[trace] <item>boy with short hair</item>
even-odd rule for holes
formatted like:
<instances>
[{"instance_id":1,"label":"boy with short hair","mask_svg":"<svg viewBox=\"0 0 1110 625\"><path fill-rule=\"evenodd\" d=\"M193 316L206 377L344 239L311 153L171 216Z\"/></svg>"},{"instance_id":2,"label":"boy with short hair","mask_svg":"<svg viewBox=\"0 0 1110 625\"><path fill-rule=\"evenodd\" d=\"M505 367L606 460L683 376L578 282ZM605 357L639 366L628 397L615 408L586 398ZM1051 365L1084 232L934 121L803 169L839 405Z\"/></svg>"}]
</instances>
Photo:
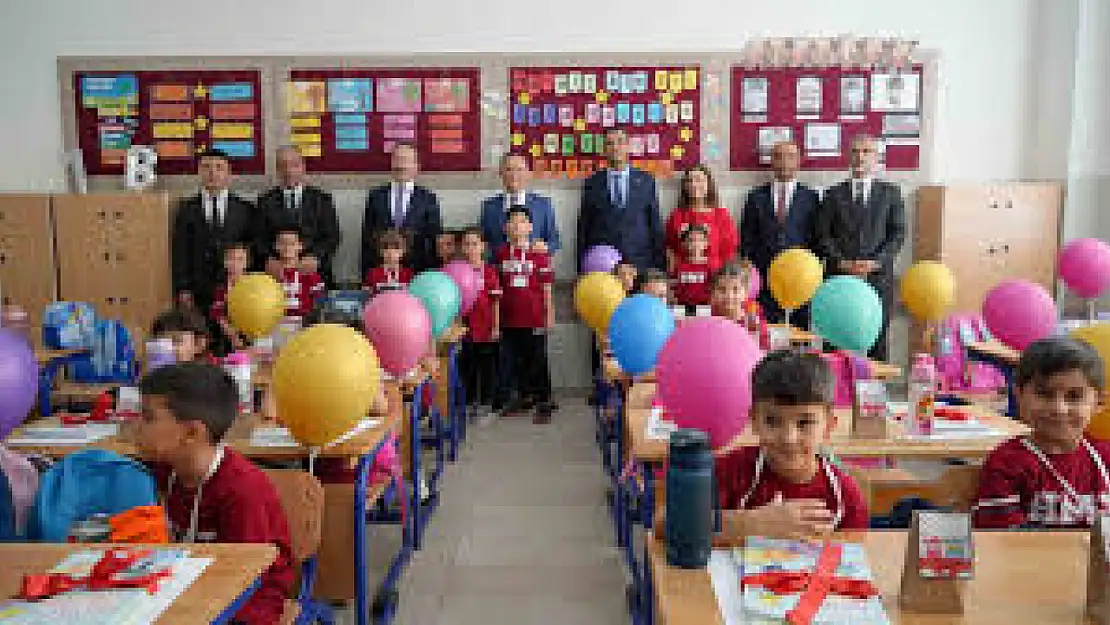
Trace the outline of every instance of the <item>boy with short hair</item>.
<instances>
[{"instance_id":1,"label":"boy with short hair","mask_svg":"<svg viewBox=\"0 0 1110 625\"><path fill-rule=\"evenodd\" d=\"M312 310L319 299L325 294L326 286L318 272L310 272L304 271L301 258L303 247L299 226L284 224L276 231L274 245L277 255L276 277L281 284L286 296L286 317L305 318Z\"/></svg>"},{"instance_id":2,"label":"boy with short hair","mask_svg":"<svg viewBox=\"0 0 1110 625\"><path fill-rule=\"evenodd\" d=\"M670 285L666 273L658 269L647 269L641 276L638 291L643 294L653 296L662 300L665 304L669 302L670 298Z\"/></svg>"},{"instance_id":3,"label":"boy with short hair","mask_svg":"<svg viewBox=\"0 0 1110 625\"><path fill-rule=\"evenodd\" d=\"M618 278L623 288L626 295L631 295L634 291L638 275L638 268L633 264L625 262L620 262L613 268L613 275Z\"/></svg>"},{"instance_id":4,"label":"boy with short hair","mask_svg":"<svg viewBox=\"0 0 1110 625\"><path fill-rule=\"evenodd\" d=\"M513 409L528 409L533 402L535 408L534 423L549 423L552 414L550 373L547 359L545 330L554 326L554 311L552 305L553 270L547 253L533 250L529 240L532 226L529 214L523 207L516 206L509 210L505 227L508 243L500 248L496 256L502 290L500 313L502 332L502 348L508 351L506 360L517 374L520 397Z\"/></svg>"},{"instance_id":5,"label":"boy with short hair","mask_svg":"<svg viewBox=\"0 0 1110 625\"><path fill-rule=\"evenodd\" d=\"M258 589L234 617L235 622L253 625L269 625L279 621L293 586L294 576L288 523L278 495L266 474L241 455L221 442L237 416L238 396L234 382L220 369L210 365L188 363L168 366L154 370L141 381L142 418L137 427L136 442L143 458L151 462L174 538L183 542L270 543L278 548L277 560L261 575Z\"/></svg>"},{"instance_id":6,"label":"boy with short hair","mask_svg":"<svg viewBox=\"0 0 1110 625\"><path fill-rule=\"evenodd\" d=\"M980 472L974 519L976 528L1086 528L1098 515L1110 512L1110 478L1106 469L1110 460L1110 443L1088 439L1084 432L1092 416L1100 410L1104 399L1105 384L1103 363L1096 350L1085 342L1067 338L1050 338L1034 342L1023 352L1016 371L1015 381L1020 419L1032 428L1030 435L1012 438L991 451Z\"/></svg>"},{"instance_id":7,"label":"boy with short hair","mask_svg":"<svg viewBox=\"0 0 1110 625\"><path fill-rule=\"evenodd\" d=\"M745 261L727 264L714 274L710 284L710 303L712 315L730 320L742 325L756 338L765 350L769 344L768 328L758 302L750 296L753 278L753 266Z\"/></svg>"},{"instance_id":8,"label":"boy with short hair","mask_svg":"<svg viewBox=\"0 0 1110 625\"><path fill-rule=\"evenodd\" d=\"M153 339L170 339L174 346L176 362L181 363L210 361L211 357L208 353L208 338L209 326L202 317L191 309L174 308L159 314L152 323L150 334Z\"/></svg>"},{"instance_id":9,"label":"boy with short hair","mask_svg":"<svg viewBox=\"0 0 1110 625\"><path fill-rule=\"evenodd\" d=\"M437 267L441 268L452 261L455 260L458 252L458 234L454 231L445 229L438 234L435 242L437 261Z\"/></svg>"},{"instance_id":10,"label":"boy with short hair","mask_svg":"<svg viewBox=\"0 0 1110 625\"><path fill-rule=\"evenodd\" d=\"M209 314L210 319L219 327L222 335L220 342L223 348L220 352L244 349L247 345L247 339L229 323L227 312L227 294L234 285L246 272L250 262L248 245L244 242L234 241L225 245L223 251L224 282L216 288Z\"/></svg>"},{"instance_id":11,"label":"boy with short hair","mask_svg":"<svg viewBox=\"0 0 1110 625\"><path fill-rule=\"evenodd\" d=\"M490 422L503 407L504 398L498 397L499 391L497 381L501 327L500 318L500 300L502 292L496 268L485 262L486 254L482 231L479 227L471 227L460 233L460 245L463 257L480 277L481 284L477 298L464 320L468 331L462 346L462 362L460 369L463 373L468 403L476 405L484 405L490 407L490 412L482 418L484 422Z\"/></svg>"}]
</instances>

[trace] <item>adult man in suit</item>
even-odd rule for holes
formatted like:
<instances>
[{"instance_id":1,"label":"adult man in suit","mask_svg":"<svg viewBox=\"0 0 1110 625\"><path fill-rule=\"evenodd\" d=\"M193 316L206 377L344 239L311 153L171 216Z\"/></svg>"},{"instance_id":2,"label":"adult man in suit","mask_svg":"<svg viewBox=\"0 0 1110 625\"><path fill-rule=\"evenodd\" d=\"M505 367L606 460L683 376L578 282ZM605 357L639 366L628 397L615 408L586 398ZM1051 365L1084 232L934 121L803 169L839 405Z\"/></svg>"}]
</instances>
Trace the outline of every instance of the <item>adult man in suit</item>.
<instances>
[{"instance_id":1,"label":"adult man in suit","mask_svg":"<svg viewBox=\"0 0 1110 625\"><path fill-rule=\"evenodd\" d=\"M215 288L223 275L223 246L232 242L244 242L252 246L252 254L260 253L255 248L259 239L260 223L253 206L230 192L231 173L229 157L223 152L212 150L200 154L198 172L202 188L198 193L181 199L178 204L171 231L171 271L175 296L181 306L194 308L207 318Z\"/></svg>"},{"instance_id":2,"label":"adult man in suit","mask_svg":"<svg viewBox=\"0 0 1110 625\"><path fill-rule=\"evenodd\" d=\"M883 320L880 336L868 354L874 359L887 360L887 335L895 285L894 261L905 239L904 202L900 190L895 184L874 178L878 160L878 146L874 137L860 136L853 141L851 155L852 164L851 178L827 190L817 220L817 251L824 261L828 275L845 274L858 276L868 281L879 293L883 306Z\"/></svg>"},{"instance_id":3,"label":"adult man in suit","mask_svg":"<svg viewBox=\"0 0 1110 625\"><path fill-rule=\"evenodd\" d=\"M263 240L259 241L259 247L271 253L277 230L284 225L295 225L299 227L304 251L301 257L307 272L318 272L329 284L332 279L332 259L341 239L334 201L331 194L317 187L306 184L304 159L294 147L283 146L276 153L279 184L260 196L258 202L264 225Z\"/></svg>"},{"instance_id":4,"label":"adult man in suit","mask_svg":"<svg viewBox=\"0 0 1110 625\"><path fill-rule=\"evenodd\" d=\"M417 272L436 266L435 240L442 228L440 207L436 195L428 189L414 183L418 170L418 159L415 147L411 144L399 143L394 148L392 154L392 179L390 183L371 190L368 195L364 214L362 238L361 269L363 275L378 262L376 243L376 238L381 231L393 227L399 228L409 236L410 244L409 264Z\"/></svg>"},{"instance_id":5,"label":"adult man in suit","mask_svg":"<svg viewBox=\"0 0 1110 625\"><path fill-rule=\"evenodd\" d=\"M751 261L765 281L771 261L780 251L793 247L813 249L815 240L815 219L819 205L819 197L816 191L798 181L796 177L799 166L799 153L797 145L790 141L783 141L772 146L771 159L773 181L750 190L742 210L740 226L740 256ZM773 323L783 322L784 313L772 296L769 288L762 288L759 295L760 303L768 320ZM808 308L803 307L792 313L791 322L798 327L808 328Z\"/></svg>"},{"instance_id":6,"label":"adult man in suit","mask_svg":"<svg viewBox=\"0 0 1110 625\"><path fill-rule=\"evenodd\" d=\"M551 198L526 191L531 175L525 156L508 153L502 157L500 168L504 191L483 201L480 218L480 225L491 256L496 249L505 244L506 240L504 229L508 210L515 206L522 206L529 212L533 226L532 241L537 250L545 250L553 256L562 246Z\"/></svg>"},{"instance_id":7,"label":"adult man in suit","mask_svg":"<svg viewBox=\"0 0 1110 625\"><path fill-rule=\"evenodd\" d=\"M606 156L609 167L597 171L586 180L583 190L577 232L577 262L580 268L584 252L594 246L604 244L611 245L620 251L624 260L637 266L641 270L664 267L664 240L659 211L659 201L654 178L650 174L628 166L628 138L623 130L615 129L606 133Z\"/></svg>"}]
</instances>

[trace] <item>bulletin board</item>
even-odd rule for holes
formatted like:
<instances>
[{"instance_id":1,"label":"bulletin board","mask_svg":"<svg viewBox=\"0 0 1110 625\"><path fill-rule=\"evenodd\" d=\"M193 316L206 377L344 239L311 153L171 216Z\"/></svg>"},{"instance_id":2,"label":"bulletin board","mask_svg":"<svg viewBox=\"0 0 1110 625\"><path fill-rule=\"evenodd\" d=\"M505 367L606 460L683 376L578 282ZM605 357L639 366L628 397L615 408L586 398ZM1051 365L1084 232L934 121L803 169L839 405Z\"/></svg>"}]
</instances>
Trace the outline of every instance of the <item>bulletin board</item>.
<instances>
[{"instance_id":1,"label":"bulletin board","mask_svg":"<svg viewBox=\"0 0 1110 625\"><path fill-rule=\"evenodd\" d=\"M844 170L849 167L851 142L856 136L869 135L879 139L880 156L887 170L916 170L920 168L923 107L923 66L919 64L902 72L846 67L794 68L749 68L735 64L731 70L730 143L730 168L735 171L756 171L768 169L771 147L776 141L793 140L799 145L802 170Z\"/></svg>"},{"instance_id":2,"label":"bulletin board","mask_svg":"<svg viewBox=\"0 0 1110 625\"><path fill-rule=\"evenodd\" d=\"M645 66L611 66L513 67L509 68L510 98L510 143L512 151L526 155L536 176L573 179L587 176L604 165L604 138L607 130L623 129L629 138L631 165L663 177L697 164L700 160L701 67L697 65Z\"/></svg>"},{"instance_id":3,"label":"bulletin board","mask_svg":"<svg viewBox=\"0 0 1110 625\"><path fill-rule=\"evenodd\" d=\"M133 145L152 145L158 154L158 174L195 174L196 155L208 149L222 150L230 156L234 172L246 174L265 173L265 151L261 74L258 70L171 70L145 71L137 70L74 72L72 78L77 142L84 155L84 164L89 175L120 175L124 173L127 149Z\"/></svg>"},{"instance_id":4,"label":"bulletin board","mask_svg":"<svg viewBox=\"0 0 1110 625\"><path fill-rule=\"evenodd\" d=\"M476 68L409 68L375 69L342 67L326 69L291 69L285 85L285 108L289 123L289 142L299 147L306 158L306 168L311 172L387 172L390 168L390 152L398 142L411 143L417 148L421 168L426 171L477 171L481 169L480 69Z\"/></svg>"}]
</instances>

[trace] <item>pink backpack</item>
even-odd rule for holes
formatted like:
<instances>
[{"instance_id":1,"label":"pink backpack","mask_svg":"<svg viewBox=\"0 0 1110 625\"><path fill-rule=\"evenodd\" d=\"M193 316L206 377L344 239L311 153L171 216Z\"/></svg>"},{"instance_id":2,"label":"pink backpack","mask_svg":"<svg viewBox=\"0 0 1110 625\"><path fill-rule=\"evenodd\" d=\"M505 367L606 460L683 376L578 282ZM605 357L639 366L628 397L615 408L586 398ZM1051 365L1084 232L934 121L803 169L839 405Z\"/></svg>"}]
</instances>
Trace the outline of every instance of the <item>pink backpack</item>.
<instances>
[{"instance_id":1,"label":"pink backpack","mask_svg":"<svg viewBox=\"0 0 1110 625\"><path fill-rule=\"evenodd\" d=\"M993 340L980 315L964 313L952 315L939 325L937 336L937 370L940 378L942 391L970 391L977 392L996 391L1005 387L1005 379L1001 372L993 365L967 360L965 348L968 343Z\"/></svg>"},{"instance_id":2,"label":"pink backpack","mask_svg":"<svg viewBox=\"0 0 1110 625\"><path fill-rule=\"evenodd\" d=\"M830 365L836 380L834 403L835 408L853 408L854 385L857 380L866 380L873 377L872 367L869 360L844 351L835 351L821 354L822 358Z\"/></svg>"},{"instance_id":3,"label":"pink backpack","mask_svg":"<svg viewBox=\"0 0 1110 625\"><path fill-rule=\"evenodd\" d=\"M398 493L404 493L404 481L399 448L399 441L395 431L388 436L375 456L373 464L370 469L369 480L371 484L379 484L393 479ZM403 518L407 513L405 496L398 496Z\"/></svg>"},{"instance_id":4,"label":"pink backpack","mask_svg":"<svg viewBox=\"0 0 1110 625\"><path fill-rule=\"evenodd\" d=\"M33 464L24 456L0 445L0 469L8 481L11 490L15 524L15 530L18 536L24 534L28 512L33 504L38 490L39 480L39 472Z\"/></svg>"}]
</instances>

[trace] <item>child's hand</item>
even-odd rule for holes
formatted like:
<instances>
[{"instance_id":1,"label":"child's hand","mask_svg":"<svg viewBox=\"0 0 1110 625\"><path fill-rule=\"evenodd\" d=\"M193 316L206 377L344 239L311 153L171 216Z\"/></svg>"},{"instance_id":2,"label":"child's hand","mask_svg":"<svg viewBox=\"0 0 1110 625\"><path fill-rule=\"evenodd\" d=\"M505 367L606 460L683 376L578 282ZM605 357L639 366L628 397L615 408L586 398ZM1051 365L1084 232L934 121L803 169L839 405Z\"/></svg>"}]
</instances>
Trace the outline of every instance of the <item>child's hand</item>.
<instances>
[{"instance_id":1,"label":"child's hand","mask_svg":"<svg viewBox=\"0 0 1110 625\"><path fill-rule=\"evenodd\" d=\"M535 253L547 253L548 249L547 243L543 240L539 239L535 239L532 244L532 251Z\"/></svg>"},{"instance_id":2,"label":"child's hand","mask_svg":"<svg viewBox=\"0 0 1110 625\"><path fill-rule=\"evenodd\" d=\"M546 329L553 329L555 325L555 317L553 309L549 309L546 314L545 325Z\"/></svg>"},{"instance_id":3,"label":"child's hand","mask_svg":"<svg viewBox=\"0 0 1110 625\"><path fill-rule=\"evenodd\" d=\"M824 501L812 499L803 499L784 501L781 494L777 494L771 503L752 511L750 518L751 527L746 528L746 534L782 538L803 538L830 533L833 529L832 525L833 515L828 509Z\"/></svg>"},{"instance_id":4,"label":"child's hand","mask_svg":"<svg viewBox=\"0 0 1110 625\"><path fill-rule=\"evenodd\" d=\"M495 341L500 340L501 336L500 328L495 326L491 331L491 338Z\"/></svg>"},{"instance_id":5,"label":"child's hand","mask_svg":"<svg viewBox=\"0 0 1110 625\"><path fill-rule=\"evenodd\" d=\"M306 254L301 257L300 266L300 270L305 273L316 273L319 268L319 262L317 258L310 254Z\"/></svg>"},{"instance_id":6,"label":"child's hand","mask_svg":"<svg viewBox=\"0 0 1110 625\"><path fill-rule=\"evenodd\" d=\"M269 258L266 263L265 271L279 281L282 279L282 266L280 261L275 258Z\"/></svg>"}]
</instances>

